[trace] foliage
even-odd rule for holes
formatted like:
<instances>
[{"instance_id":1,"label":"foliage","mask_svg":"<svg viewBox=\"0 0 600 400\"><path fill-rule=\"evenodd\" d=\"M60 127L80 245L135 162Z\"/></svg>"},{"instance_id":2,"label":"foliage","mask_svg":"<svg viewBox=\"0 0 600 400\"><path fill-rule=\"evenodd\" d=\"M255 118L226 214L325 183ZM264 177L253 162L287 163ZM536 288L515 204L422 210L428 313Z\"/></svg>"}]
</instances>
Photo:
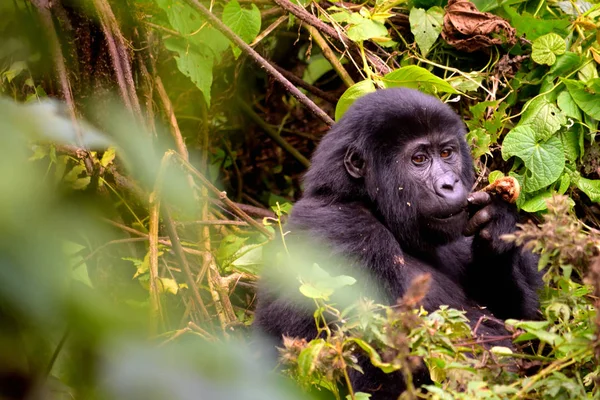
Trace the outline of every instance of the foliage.
<instances>
[{"instance_id":1,"label":"foliage","mask_svg":"<svg viewBox=\"0 0 600 400\"><path fill-rule=\"evenodd\" d=\"M0 126L4 142L0 149L0 224L3 228L0 255L0 382L13 382L14 398L196 398L200 392L211 398L309 398L314 393L340 399L360 354L385 372L400 371L409 382L423 360L434 382L421 391L410 385L405 397L440 399L594 398L598 396L600 345L598 339L599 261L600 148L596 139L600 117L600 5L584 0L511 1L375 0L334 3L299 1L96 0L88 2L20 0L0 3ZM263 270L263 246L274 239L286 245L285 218L301 191L300 177L321 134L327 129L316 109L338 120L356 99L381 87L411 87L435 95L454 106L464 119L481 186L507 174L518 179L523 190L517 204L533 220L508 238L539 252L546 277L540 321L506 321L513 337L483 346L460 312L444 307L430 314L414 307L427 290L427 276L417 279L405 297L389 308L364 297L358 303L340 302L338 296L362 277L332 276L309 258L289 260L292 291L316 306L315 321L323 336L311 342L287 337L279 355L288 375L309 393L295 390L263 360L253 358L260 345L249 346L257 277ZM273 65L293 82L282 85L269 66ZM349 389L350 399L368 398ZM295 272L294 264L309 265ZM512 338L516 348L504 346Z\"/></svg>"}]
</instances>

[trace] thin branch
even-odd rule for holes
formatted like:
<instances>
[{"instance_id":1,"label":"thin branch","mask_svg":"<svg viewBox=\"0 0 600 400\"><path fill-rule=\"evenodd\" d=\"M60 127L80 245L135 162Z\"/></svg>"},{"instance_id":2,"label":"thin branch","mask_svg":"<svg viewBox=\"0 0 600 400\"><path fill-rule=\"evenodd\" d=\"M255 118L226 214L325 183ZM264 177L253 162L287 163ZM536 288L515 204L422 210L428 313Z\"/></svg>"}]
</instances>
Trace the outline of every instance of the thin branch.
<instances>
[{"instance_id":1,"label":"thin branch","mask_svg":"<svg viewBox=\"0 0 600 400\"><path fill-rule=\"evenodd\" d=\"M210 321L210 317L201 297L193 275L187 260L173 220L170 215L169 211L163 206L162 209L163 218L167 231L167 233L171 240L174 253L179 263L183 268L189 288L191 289L204 321Z\"/></svg>"},{"instance_id":2,"label":"thin branch","mask_svg":"<svg viewBox=\"0 0 600 400\"><path fill-rule=\"evenodd\" d=\"M274 67L291 82L296 85L308 91L314 95L323 99L331 103L332 104L336 104L339 99L335 96L330 94L314 86L309 84L305 81L292 73L278 66L273 64Z\"/></svg>"},{"instance_id":3,"label":"thin branch","mask_svg":"<svg viewBox=\"0 0 600 400\"><path fill-rule=\"evenodd\" d=\"M287 0L271 0L276 4L288 12L294 15L299 19L314 27L323 33L334 39L339 40L348 49L354 54L360 55L360 50L356 44L350 40L344 32L338 31L307 11L303 8L296 5ZM373 54L367 53L366 56L369 61L378 73L383 75L391 71L391 68Z\"/></svg>"},{"instance_id":4,"label":"thin branch","mask_svg":"<svg viewBox=\"0 0 600 400\"><path fill-rule=\"evenodd\" d=\"M206 18L211 23L213 27L217 29L233 42L254 61L262 68L263 68L278 81L301 103L324 122L329 125L333 125L334 121L322 110L317 106L305 95L281 74L251 47L240 38L228 27L215 16L202 4L197 0L186 0L184 1Z\"/></svg>"},{"instance_id":5,"label":"thin branch","mask_svg":"<svg viewBox=\"0 0 600 400\"><path fill-rule=\"evenodd\" d=\"M248 115L251 119L281 147L300 162L304 167L308 168L310 165L310 161L296 149L288 142L277 133L273 128L264 121L242 100L238 98L238 103L244 113Z\"/></svg>"},{"instance_id":6,"label":"thin branch","mask_svg":"<svg viewBox=\"0 0 600 400\"><path fill-rule=\"evenodd\" d=\"M355 83L337 57L331 49L327 42L316 28L307 24L306 28L317 44L321 49L324 56L331 64L334 69L345 84L348 87L352 86Z\"/></svg>"},{"instance_id":7,"label":"thin branch","mask_svg":"<svg viewBox=\"0 0 600 400\"><path fill-rule=\"evenodd\" d=\"M268 238L273 239L273 234L262 225L253 219L238 207L239 206L228 198L226 192L221 191L217 188L201 173L191 165L188 161L184 159L178 154L172 151L166 153L177 157L182 165L196 177L209 191L218 196L218 197L226 207L230 209L233 213L243 220L249 223L249 225L256 229Z\"/></svg>"}]
</instances>

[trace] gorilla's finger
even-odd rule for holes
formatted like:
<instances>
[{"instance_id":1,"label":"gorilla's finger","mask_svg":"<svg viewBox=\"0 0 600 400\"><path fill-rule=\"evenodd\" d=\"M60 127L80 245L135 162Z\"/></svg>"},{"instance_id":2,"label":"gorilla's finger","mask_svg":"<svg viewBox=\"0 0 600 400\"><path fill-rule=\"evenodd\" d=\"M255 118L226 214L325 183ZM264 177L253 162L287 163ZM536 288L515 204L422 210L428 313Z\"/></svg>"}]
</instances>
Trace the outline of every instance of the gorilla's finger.
<instances>
[{"instance_id":1,"label":"gorilla's finger","mask_svg":"<svg viewBox=\"0 0 600 400\"><path fill-rule=\"evenodd\" d=\"M469 194L467 201L469 205L482 206L489 204L491 202L491 198L490 194L486 192L485 192L480 191Z\"/></svg>"},{"instance_id":2,"label":"gorilla's finger","mask_svg":"<svg viewBox=\"0 0 600 400\"><path fill-rule=\"evenodd\" d=\"M481 227L486 224L490 222L492 218L492 213L489 207L485 207L474 214L472 218L468 222L466 227L463 233L466 236L471 236L475 234L479 229Z\"/></svg>"}]
</instances>

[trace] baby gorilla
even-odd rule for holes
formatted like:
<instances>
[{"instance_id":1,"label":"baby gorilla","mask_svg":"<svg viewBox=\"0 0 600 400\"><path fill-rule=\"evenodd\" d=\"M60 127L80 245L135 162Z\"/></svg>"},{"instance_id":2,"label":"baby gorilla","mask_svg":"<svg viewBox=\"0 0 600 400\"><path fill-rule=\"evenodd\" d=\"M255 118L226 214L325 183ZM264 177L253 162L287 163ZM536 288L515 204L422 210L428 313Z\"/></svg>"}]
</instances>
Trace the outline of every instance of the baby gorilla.
<instances>
[{"instance_id":1,"label":"baby gorilla","mask_svg":"<svg viewBox=\"0 0 600 400\"><path fill-rule=\"evenodd\" d=\"M412 89L398 88L376 91L357 100L340 121L325 135L314 154L311 167L305 176L303 197L294 206L286 228L292 233L325 245L330 255L343 257L351 263L343 265L348 275L357 269L372 283L385 302L393 304L404 295L413 278L425 273L431 274L431 286L421 305L431 312L444 304L464 311L474 326L483 315L499 318L533 319L539 304L536 291L541 282L537 269L537 257L500 239L501 235L513 232L518 218L515 207L485 193L469 194L474 181L473 161L465 137L465 125L452 109L435 98ZM265 280L260 290L255 323L261 331L281 341L282 335L312 339L317 335L312 311L294 304ZM372 393L372 399L395 399L403 389L402 379L396 374L387 375L365 364L364 373L352 373L354 390ZM488 322L480 325L477 333L488 335L508 335L502 323ZM285 236L288 243L294 241L293 236ZM471 216L466 210L474 208L475 213Z\"/></svg>"}]
</instances>

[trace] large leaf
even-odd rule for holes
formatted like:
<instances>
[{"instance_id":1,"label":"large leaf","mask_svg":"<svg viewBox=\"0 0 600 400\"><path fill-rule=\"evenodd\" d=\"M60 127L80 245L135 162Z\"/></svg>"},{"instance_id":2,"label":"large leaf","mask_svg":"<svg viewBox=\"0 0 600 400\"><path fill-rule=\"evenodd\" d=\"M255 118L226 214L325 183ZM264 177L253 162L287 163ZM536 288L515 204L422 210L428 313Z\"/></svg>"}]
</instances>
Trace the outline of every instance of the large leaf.
<instances>
[{"instance_id":1,"label":"large leaf","mask_svg":"<svg viewBox=\"0 0 600 400\"><path fill-rule=\"evenodd\" d=\"M444 12L442 8L438 7L433 7L426 11L424 9L413 7L410 12L409 17L410 26L416 42L424 56L427 54L439 36L442 30Z\"/></svg>"},{"instance_id":2,"label":"large leaf","mask_svg":"<svg viewBox=\"0 0 600 400\"><path fill-rule=\"evenodd\" d=\"M556 56L559 55L564 54L566 50L566 44L564 39L555 33L549 33L538 38L533 42L532 49L532 57L535 62L539 64L554 65L556 61Z\"/></svg>"},{"instance_id":3,"label":"large leaf","mask_svg":"<svg viewBox=\"0 0 600 400\"><path fill-rule=\"evenodd\" d=\"M562 81L564 82L571 96L577 105L587 114L597 120L600 120L600 94L589 90L584 83L576 80L563 79Z\"/></svg>"},{"instance_id":4,"label":"large leaf","mask_svg":"<svg viewBox=\"0 0 600 400\"><path fill-rule=\"evenodd\" d=\"M579 108L567 90L563 90L558 96L557 99L557 103L559 107L564 113L568 117L581 121L581 112Z\"/></svg>"},{"instance_id":5,"label":"large leaf","mask_svg":"<svg viewBox=\"0 0 600 400\"><path fill-rule=\"evenodd\" d=\"M359 98L366 94L373 92L376 90L374 83L371 80L367 79L353 85L344 92L337 103L335 113L335 118L337 122L352 104Z\"/></svg>"},{"instance_id":6,"label":"large leaf","mask_svg":"<svg viewBox=\"0 0 600 400\"><path fill-rule=\"evenodd\" d=\"M522 204L521 209L527 212L533 213L534 212L541 211L547 209L546 200L552 197L552 192L543 192L527 200Z\"/></svg>"},{"instance_id":7,"label":"large leaf","mask_svg":"<svg viewBox=\"0 0 600 400\"><path fill-rule=\"evenodd\" d=\"M230 0L223 9L222 20L236 34L247 43L251 43L256 37L259 34L261 26L261 16L259 10L255 4L250 4L251 8L247 9L241 7L237 0ZM241 54L241 50L231 42L232 50L236 58Z\"/></svg>"},{"instance_id":8,"label":"large leaf","mask_svg":"<svg viewBox=\"0 0 600 400\"><path fill-rule=\"evenodd\" d=\"M516 156L522 159L528 171L526 175L524 192L533 192L543 188L556 181L560 176L564 168L565 162L565 158L563 146L559 137L553 136L545 140L541 139L536 133L530 125L520 125L513 129L505 138L503 143L502 152L503 158L507 159L512 156Z\"/></svg>"},{"instance_id":9,"label":"large leaf","mask_svg":"<svg viewBox=\"0 0 600 400\"><path fill-rule=\"evenodd\" d=\"M417 66L406 66L393 71L385 75L382 79L386 88L397 87L407 87L421 90L422 91L430 93L435 93L442 92L455 94L459 92L455 89L446 81L436 76L424 68Z\"/></svg>"},{"instance_id":10,"label":"large leaf","mask_svg":"<svg viewBox=\"0 0 600 400\"><path fill-rule=\"evenodd\" d=\"M174 30L181 34L181 38L170 38L165 41L165 45L168 49L177 53L176 60L178 68L184 75L188 76L203 94L206 101L210 105L210 92L213 78L212 69L214 64L229 45L229 41L220 32L205 24L205 20L194 10L184 2L171 0L157 0L156 4L166 13L169 23Z\"/></svg>"},{"instance_id":11,"label":"large leaf","mask_svg":"<svg viewBox=\"0 0 600 400\"><path fill-rule=\"evenodd\" d=\"M530 101L527 108L522 117L518 125L531 125L538 138L545 139L551 136L567 123L565 115L555 104L543 96L539 96Z\"/></svg>"},{"instance_id":12,"label":"large leaf","mask_svg":"<svg viewBox=\"0 0 600 400\"><path fill-rule=\"evenodd\" d=\"M190 49L186 40L175 38L165 40L165 47L169 50L174 51L178 54L175 58L178 69L185 75L189 77L196 86L203 94L207 103L210 104L211 96L210 90L212 85L213 77L212 70L214 62L214 58L213 53L202 48Z\"/></svg>"}]
</instances>

